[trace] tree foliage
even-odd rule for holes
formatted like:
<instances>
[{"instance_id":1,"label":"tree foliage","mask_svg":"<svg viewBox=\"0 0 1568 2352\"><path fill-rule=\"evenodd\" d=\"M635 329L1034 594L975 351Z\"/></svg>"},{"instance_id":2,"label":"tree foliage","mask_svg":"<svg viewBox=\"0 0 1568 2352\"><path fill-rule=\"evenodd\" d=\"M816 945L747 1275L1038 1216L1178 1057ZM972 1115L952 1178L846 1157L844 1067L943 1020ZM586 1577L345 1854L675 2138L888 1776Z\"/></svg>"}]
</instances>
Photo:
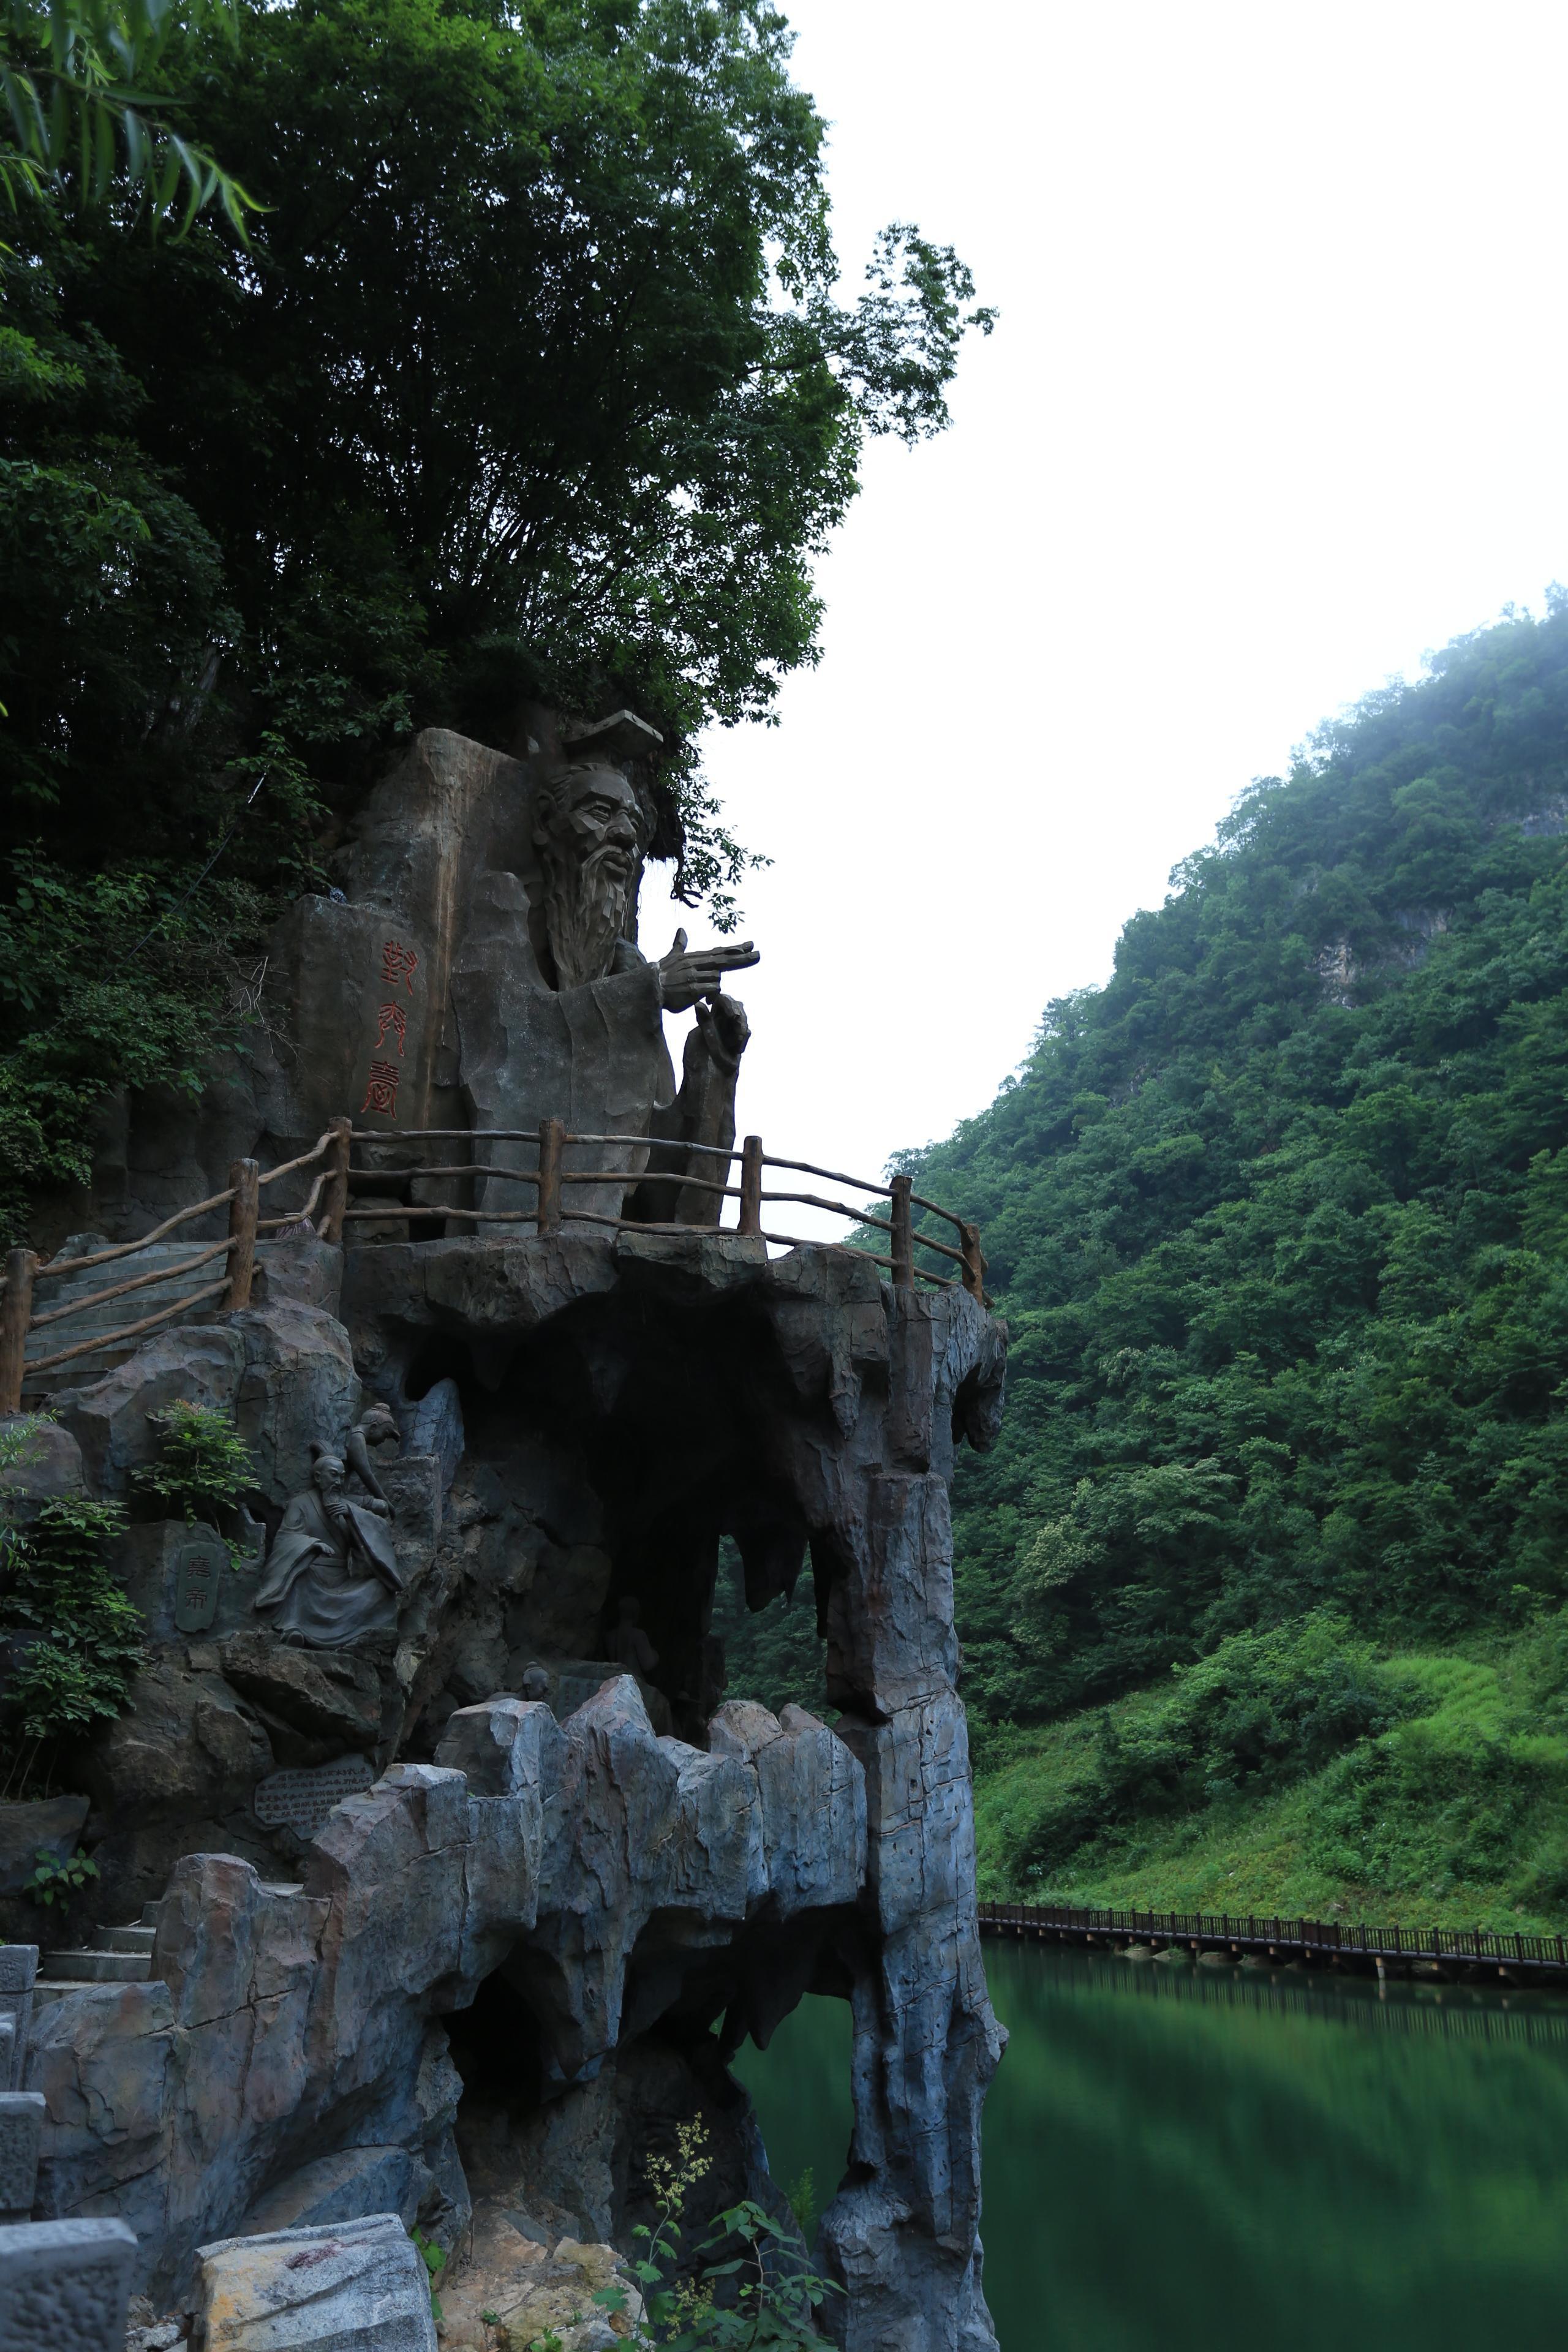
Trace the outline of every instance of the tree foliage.
<instances>
[{"instance_id":1,"label":"tree foliage","mask_svg":"<svg viewBox=\"0 0 1568 2352\"><path fill-rule=\"evenodd\" d=\"M921 1187L978 1216L1013 1341L1008 1420L993 1455L962 1461L954 1494L958 1596L971 1701L984 1719L1028 1723L1117 1693L1330 1602L1362 1629L1448 1638L1479 1622L1522 1622L1568 1592L1568 608L1555 594L1543 620L1516 615L1444 651L1423 681L1381 693L1322 732L1289 777L1254 785L1208 848L1179 868L1165 905L1128 923L1110 984L1050 1006L1028 1065L986 1112L918 1160Z\"/></svg>"},{"instance_id":2,"label":"tree foliage","mask_svg":"<svg viewBox=\"0 0 1568 2352\"><path fill-rule=\"evenodd\" d=\"M237 0L235 50L200 18L160 16L159 87L258 205L245 242L208 210L182 239L158 238L124 151L99 204L20 205L4 271L0 371L0 852L64 877L110 875L113 890L184 909L156 939L165 959L194 935L243 959L279 898L310 883L399 740L433 722L510 746L531 697L592 710L635 702L671 745L655 855L678 858L678 888L727 922L746 859L705 791L692 746L701 725L766 716L781 677L815 658L819 612L811 567L852 496L866 436L939 431L963 334L991 324L957 256L903 224L883 234L858 293L840 295L823 178L823 121L789 74L790 32L766 0ZM48 1055L95 949L66 978L0 1012L0 1089L37 1101L14 1055ZM94 1050L100 1083L185 1082L184 1048L130 1003ZM148 950L126 940L117 966L137 1000L162 985L215 1034L211 979L141 970ZM84 1132L70 1096L62 1126L41 1110L40 1167L79 1159ZM123 1038L150 1041L136 1067Z\"/></svg>"},{"instance_id":3,"label":"tree foliage","mask_svg":"<svg viewBox=\"0 0 1568 2352\"><path fill-rule=\"evenodd\" d=\"M22 194L41 202L58 190L71 194L79 206L103 204L115 185L136 190L154 234L181 204L180 236L207 205L216 204L243 237L246 214L256 208L246 192L212 155L181 131L179 102L159 85L165 51L177 34L214 34L233 43L236 29L232 0L8 0L0 20L0 193L14 211Z\"/></svg>"}]
</instances>

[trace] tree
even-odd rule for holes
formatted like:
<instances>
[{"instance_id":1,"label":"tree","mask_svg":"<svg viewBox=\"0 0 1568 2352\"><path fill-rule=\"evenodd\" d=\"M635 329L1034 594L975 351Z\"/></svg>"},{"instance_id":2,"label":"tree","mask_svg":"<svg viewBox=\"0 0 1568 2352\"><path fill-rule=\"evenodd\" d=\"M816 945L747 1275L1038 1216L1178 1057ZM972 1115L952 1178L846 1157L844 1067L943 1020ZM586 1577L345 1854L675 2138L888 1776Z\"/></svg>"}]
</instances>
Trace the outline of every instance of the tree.
<instances>
[{"instance_id":1,"label":"tree","mask_svg":"<svg viewBox=\"0 0 1568 2352\"><path fill-rule=\"evenodd\" d=\"M181 9L161 0L11 0L0 24L0 95L7 116L0 136L0 191L14 211L21 193L41 201L71 180L79 203L103 203L117 182L141 191L155 229L171 215L183 191L182 236L199 212L216 202L241 236L252 200L205 150L180 133L176 101L157 87L165 49L180 31L212 29L232 42L236 35L233 0L185 0Z\"/></svg>"},{"instance_id":2,"label":"tree","mask_svg":"<svg viewBox=\"0 0 1568 2352\"><path fill-rule=\"evenodd\" d=\"M703 723L765 717L783 676L816 656L814 560L848 505L865 437L939 431L963 334L992 325L958 257L902 224L884 233L856 300L838 299L816 109L788 78L789 30L768 0L295 0L279 7L237 0L237 52L189 16L158 50L169 108L257 200L247 244L209 207L183 239L157 238L134 177L121 173L95 207L24 206L16 215L0 356L20 391L0 422L0 845L17 890L110 876L150 911L107 940L88 922L84 963L0 997L0 1106L23 1095L40 1171L79 1167L89 1122L79 1091L58 1119L28 1071L70 1047L65 1010L90 978L145 990L145 961L209 1036L272 908L307 879L410 729L439 722L507 746L533 696L589 711L635 702L669 742L655 856L678 859L678 889L727 925L746 861L703 787L693 742ZM192 1081L184 1039L132 1065L124 1039L153 1034L121 995L82 1086Z\"/></svg>"}]
</instances>

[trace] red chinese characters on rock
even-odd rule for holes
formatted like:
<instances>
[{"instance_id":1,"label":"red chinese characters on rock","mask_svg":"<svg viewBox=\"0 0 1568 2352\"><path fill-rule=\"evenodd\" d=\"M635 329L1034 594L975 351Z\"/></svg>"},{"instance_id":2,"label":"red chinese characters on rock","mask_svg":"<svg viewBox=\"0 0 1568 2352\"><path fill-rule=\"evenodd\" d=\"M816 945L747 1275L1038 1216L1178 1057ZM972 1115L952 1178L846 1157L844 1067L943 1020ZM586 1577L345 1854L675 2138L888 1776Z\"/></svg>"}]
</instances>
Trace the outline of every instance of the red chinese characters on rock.
<instances>
[{"instance_id":1,"label":"red chinese characters on rock","mask_svg":"<svg viewBox=\"0 0 1568 2352\"><path fill-rule=\"evenodd\" d=\"M388 939L383 945L380 976L381 986L394 994L377 1007L377 1026L361 1114L373 1113L395 1118L400 1074L397 1064L381 1054L389 1035L395 1040L399 1062L405 1055L407 1011L395 998L400 982L411 996L419 959L416 950L395 939Z\"/></svg>"},{"instance_id":2,"label":"red chinese characters on rock","mask_svg":"<svg viewBox=\"0 0 1568 2352\"><path fill-rule=\"evenodd\" d=\"M378 1027L374 1050L380 1051L389 1033L395 1038L399 1058L403 1058L405 1038L406 1018L405 1009L394 1003L386 1003L378 1007Z\"/></svg>"},{"instance_id":3,"label":"red chinese characters on rock","mask_svg":"<svg viewBox=\"0 0 1568 2352\"><path fill-rule=\"evenodd\" d=\"M416 951L395 940L389 940L384 944L381 977L383 986L395 991L400 979L405 981L409 993L413 992L413 975L419 960Z\"/></svg>"},{"instance_id":4,"label":"red chinese characters on rock","mask_svg":"<svg viewBox=\"0 0 1568 2352\"><path fill-rule=\"evenodd\" d=\"M361 1107L361 1115L373 1112L390 1117L395 1116L399 1073L395 1063L384 1059L373 1059L370 1065L365 1096Z\"/></svg>"}]
</instances>

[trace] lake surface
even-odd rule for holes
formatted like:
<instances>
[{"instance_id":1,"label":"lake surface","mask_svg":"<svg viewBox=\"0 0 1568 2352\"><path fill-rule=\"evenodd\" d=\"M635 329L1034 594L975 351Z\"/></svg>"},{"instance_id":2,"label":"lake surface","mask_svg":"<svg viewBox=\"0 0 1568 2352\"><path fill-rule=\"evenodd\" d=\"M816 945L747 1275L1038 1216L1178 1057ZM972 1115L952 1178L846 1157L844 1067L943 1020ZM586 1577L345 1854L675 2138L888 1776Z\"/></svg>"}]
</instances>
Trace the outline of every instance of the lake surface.
<instances>
[{"instance_id":1,"label":"lake surface","mask_svg":"<svg viewBox=\"0 0 1568 2352\"><path fill-rule=\"evenodd\" d=\"M984 2143L985 2287L1005 2352L1209 2352L1229 2341L1306 2352L1334 2343L1362 2352L1521 2352L1561 2342L1568 2326L1568 1999L1334 1980L1290 1970L1184 1969L987 1942L992 2000L1013 2039L987 2102ZM788 2185L810 2166L823 2207L842 2172L849 2126L847 2008L812 1999L784 2023L765 2054L747 2046L735 2067L752 2091L775 2176Z\"/></svg>"}]
</instances>

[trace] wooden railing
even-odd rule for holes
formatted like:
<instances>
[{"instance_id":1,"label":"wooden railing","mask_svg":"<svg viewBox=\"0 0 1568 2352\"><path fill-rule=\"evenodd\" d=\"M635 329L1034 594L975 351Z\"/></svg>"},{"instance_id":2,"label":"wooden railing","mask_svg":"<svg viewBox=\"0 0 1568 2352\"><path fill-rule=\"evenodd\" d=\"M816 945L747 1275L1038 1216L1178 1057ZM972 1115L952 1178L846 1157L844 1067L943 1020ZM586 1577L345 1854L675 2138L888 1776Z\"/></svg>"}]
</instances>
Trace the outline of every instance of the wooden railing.
<instances>
[{"instance_id":1,"label":"wooden railing","mask_svg":"<svg viewBox=\"0 0 1568 2352\"><path fill-rule=\"evenodd\" d=\"M390 1202L384 1208L350 1207L345 1222L399 1221L411 1213L483 1223L525 1223L544 1234L574 1222L626 1230L689 1232L689 1225L669 1226L564 1205L563 1187L584 1183L631 1185L646 1180L624 1170L567 1169L563 1159L567 1148L668 1148L740 1169L738 1184L720 1178L652 1170L645 1179L679 1191L693 1190L738 1202L737 1222L730 1230L784 1247L809 1245L807 1237L766 1231L762 1222L764 1204L809 1205L889 1234L890 1255L860 1252L891 1273L895 1286L912 1286L917 1278L939 1287L960 1285L984 1304L984 1259L978 1226L912 1191L912 1180L903 1175L880 1185L802 1160L773 1157L754 1135L734 1150L651 1137L568 1133L562 1121L550 1119L534 1129L408 1129L397 1133L353 1129L353 1142L506 1143L537 1149L537 1167L523 1169L469 1160L395 1171L427 1180L485 1179L533 1187L535 1205L521 1209ZM802 1191L764 1189L763 1175L768 1168L815 1176L889 1202L890 1213L884 1219L868 1208ZM956 1246L915 1229L916 1209L946 1221L960 1236ZM915 1262L918 1248L954 1263L958 1275L946 1277ZM350 1190L387 1181L388 1170L350 1170Z\"/></svg>"},{"instance_id":2,"label":"wooden railing","mask_svg":"<svg viewBox=\"0 0 1568 2352\"><path fill-rule=\"evenodd\" d=\"M41 1263L37 1253L22 1247L8 1251L0 1308L0 1414L19 1411L24 1381L80 1357L137 1339L165 1321L221 1298L222 1311L242 1309L250 1302L258 1236L307 1222L321 1208L321 1234L339 1239L347 1192L351 1122L345 1118L334 1120L309 1151L264 1172L252 1158L231 1163L227 1188L177 1213L141 1237L81 1256ZM130 1257L154 1246L174 1229L227 1205L229 1228L224 1240L194 1249L192 1255L40 1311L36 1299L39 1284ZM144 1318L90 1336L44 1356L26 1356L28 1336L151 1286L171 1282L221 1258L225 1265L218 1277ZM300 1210L266 1219L259 1215L261 1190L279 1178L321 1162L308 1200Z\"/></svg>"},{"instance_id":3,"label":"wooden railing","mask_svg":"<svg viewBox=\"0 0 1568 2352\"><path fill-rule=\"evenodd\" d=\"M81 1256L46 1263L26 1247L7 1252L0 1307L0 1414L19 1411L24 1381L80 1357L134 1339L177 1316L221 1299L221 1312L249 1305L258 1236L304 1223L331 1242L344 1240L346 1224L419 1216L493 1225L522 1222L544 1234L570 1223L647 1232L692 1231L565 1205L565 1187L584 1183L634 1184L643 1179L625 1170L569 1170L563 1162L567 1148L623 1149L668 1144L668 1139L568 1133L560 1120L545 1120L537 1130L456 1129L355 1130L347 1117L334 1119L309 1150L265 1172L251 1158L231 1163L227 1188L170 1216L146 1235ZM784 1247L802 1246L805 1237L763 1230L765 1203L810 1205L889 1235L889 1255L860 1252L890 1272L895 1286L962 1286L983 1304L984 1266L978 1227L912 1191L912 1179L900 1175L882 1186L801 1160L771 1157L757 1137L747 1137L738 1150L684 1142L674 1148L723 1166L724 1177L655 1171L649 1181L738 1201L735 1231ZM158 1244L176 1228L227 1205L228 1234L181 1259L39 1311L38 1285L134 1255ZM28 1336L153 1285L174 1281L222 1258L222 1274L152 1314L38 1357L26 1355ZM486 1179L533 1188L534 1205L520 1210L391 1202L382 1208L348 1205L353 1190L409 1179ZM537 1166L521 1170L473 1160L397 1170L353 1168L355 1144L510 1143L537 1149ZM805 1191L764 1189L767 1169L816 1177L889 1202L889 1215ZM319 1170L308 1198L299 1210L264 1219L259 1214L261 1189L311 1165ZM916 1210L944 1220L959 1236L956 1245L915 1229ZM915 1262L921 1249L957 1265L957 1276L944 1276ZM739 1183L725 1181L738 1160Z\"/></svg>"},{"instance_id":4,"label":"wooden railing","mask_svg":"<svg viewBox=\"0 0 1568 2352\"><path fill-rule=\"evenodd\" d=\"M1266 1916L1075 1907L1043 1904L991 1902L979 1905L980 1927L989 1932L1084 1942L1121 1937L1203 1948L1365 1961L1424 1961L1461 1966L1487 1966L1568 1972L1568 1946L1562 1936L1375 1926Z\"/></svg>"}]
</instances>

